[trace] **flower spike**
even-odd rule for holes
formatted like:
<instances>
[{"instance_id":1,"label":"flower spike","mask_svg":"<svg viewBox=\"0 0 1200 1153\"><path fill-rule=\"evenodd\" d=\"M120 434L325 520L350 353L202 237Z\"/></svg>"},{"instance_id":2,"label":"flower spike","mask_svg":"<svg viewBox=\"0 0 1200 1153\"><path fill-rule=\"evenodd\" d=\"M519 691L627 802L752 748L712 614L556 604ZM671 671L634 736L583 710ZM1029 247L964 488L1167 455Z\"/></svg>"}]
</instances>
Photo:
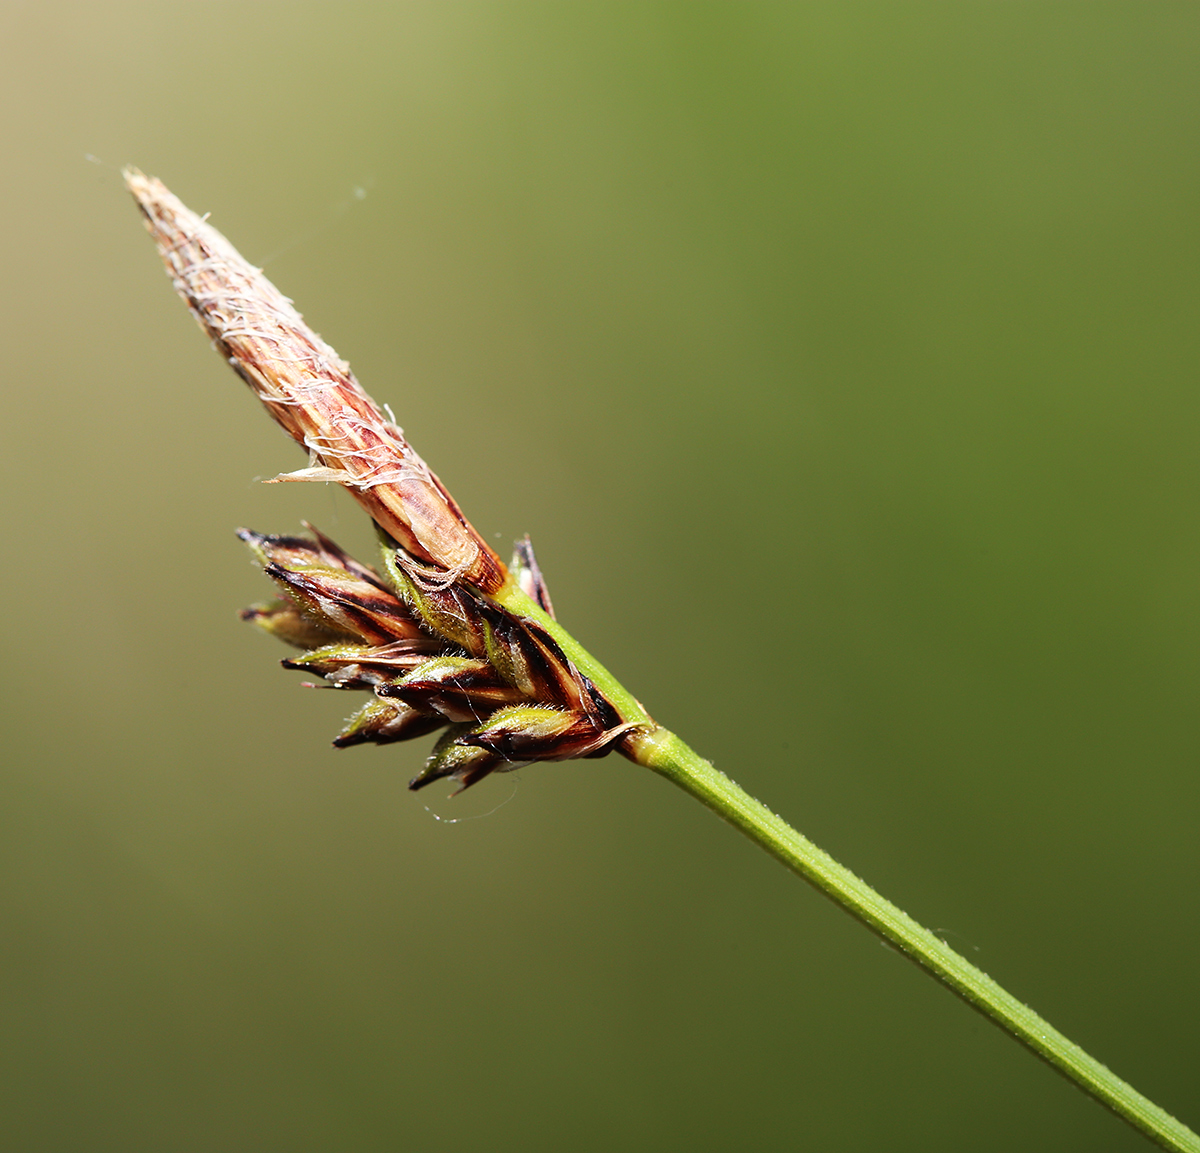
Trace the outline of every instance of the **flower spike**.
<instances>
[{"instance_id":1,"label":"flower spike","mask_svg":"<svg viewBox=\"0 0 1200 1153\"><path fill-rule=\"evenodd\" d=\"M557 622L528 538L518 545L511 574L468 522L441 484L357 383L346 364L307 326L289 302L217 232L173 197L160 182L131 169L124 173L175 286L213 342L277 420L310 454L309 466L277 479L342 483L375 520L383 543L382 574L353 560L326 538L268 537L242 530L241 535L283 593L275 603L246 610L243 617L307 653L284 664L316 673L334 687L373 694L333 742L338 746L396 741L445 728L412 789L443 779L455 780L460 791L489 775L535 761L601 756L615 749L677 784L808 881L1109 1108L1168 1149L1200 1153L1200 1137L1123 1081L945 944L816 846L653 720L639 702Z\"/></svg>"}]
</instances>

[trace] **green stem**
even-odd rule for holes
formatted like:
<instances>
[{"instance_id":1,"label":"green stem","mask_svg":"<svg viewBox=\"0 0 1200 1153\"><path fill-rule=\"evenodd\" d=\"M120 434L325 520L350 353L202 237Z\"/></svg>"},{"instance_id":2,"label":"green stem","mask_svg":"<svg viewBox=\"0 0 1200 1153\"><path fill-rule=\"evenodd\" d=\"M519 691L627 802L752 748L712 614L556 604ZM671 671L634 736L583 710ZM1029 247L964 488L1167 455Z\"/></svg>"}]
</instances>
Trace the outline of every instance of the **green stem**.
<instances>
[{"instance_id":1,"label":"green stem","mask_svg":"<svg viewBox=\"0 0 1200 1153\"><path fill-rule=\"evenodd\" d=\"M663 775L730 823L939 980L1099 1101L1166 1149L1200 1152L1200 1136L1135 1090L981 971L744 791L672 733L660 728L632 737L629 755L634 761Z\"/></svg>"},{"instance_id":2,"label":"green stem","mask_svg":"<svg viewBox=\"0 0 1200 1153\"><path fill-rule=\"evenodd\" d=\"M626 738L621 748L631 760L664 776L720 816L887 941L1100 1102L1166 1149L1200 1153L1200 1136L1131 1087L982 972L713 767L674 734L654 724L636 699L562 628L516 588L514 582L496 597L516 614L534 617L552 633L574 664L598 686L627 719L645 725Z\"/></svg>"}]
</instances>

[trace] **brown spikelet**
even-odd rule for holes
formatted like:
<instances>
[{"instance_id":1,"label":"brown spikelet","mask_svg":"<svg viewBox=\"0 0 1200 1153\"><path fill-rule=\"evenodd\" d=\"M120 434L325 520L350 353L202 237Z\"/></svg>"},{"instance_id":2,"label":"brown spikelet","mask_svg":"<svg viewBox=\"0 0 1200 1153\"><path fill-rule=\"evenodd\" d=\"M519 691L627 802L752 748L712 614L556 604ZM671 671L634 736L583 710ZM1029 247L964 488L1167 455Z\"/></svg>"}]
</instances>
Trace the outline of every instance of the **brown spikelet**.
<instances>
[{"instance_id":1,"label":"brown spikelet","mask_svg":"<svg viewBox=\"0 0 1200 1153\"><path fill-rule=\"evenodd\" d=\"M501 587L507 574L505 566L465 518L437 478L356 381L346 362L305 324L300 314L260 271L246 261L220 233L171 194L161 182L128 168L124 175L175 286L215 346L258 395L276 421L310 453L310 466L275 479L337 482L347 488L372 517L404 547L412 578L434 587L461 579L488 593Z\"/></svg>"}]
</instances>

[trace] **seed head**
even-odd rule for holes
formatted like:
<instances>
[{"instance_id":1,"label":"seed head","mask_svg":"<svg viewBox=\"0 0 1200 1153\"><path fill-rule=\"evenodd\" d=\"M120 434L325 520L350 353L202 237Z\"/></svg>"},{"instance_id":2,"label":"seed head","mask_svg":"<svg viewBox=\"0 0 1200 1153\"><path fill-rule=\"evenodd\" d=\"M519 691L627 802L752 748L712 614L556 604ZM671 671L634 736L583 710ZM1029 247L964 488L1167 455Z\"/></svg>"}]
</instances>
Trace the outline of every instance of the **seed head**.
<instances>
[{"instance_id":1,"label":"seed head","mask_svg":"<svg viewBox=\"0 0 1200 1153\"><path fill-rule=\"evenodd\" d=\"M448 777L464 788L490 773L537 761L603 755L648 719L628 720L568 656L554 634L552 603L528 538L518 544L511 575L394 424L359 386L348 366L302 319L291 303L218 232L175 198L159 181L127 169L126 180L178 291L215 346L259 397L275 420L310 452L309 466L275 480L336 482L346 487L377 523L382 547L381 571L358 562L313 528L310 536L272 536L238 530L280 593L275 601L243 611L242 617L303 652L282 664L323 678L328 686L373 694L333 742L338 746L393 742L446 729L412 788Z\"/></svg>"}]
</instances>

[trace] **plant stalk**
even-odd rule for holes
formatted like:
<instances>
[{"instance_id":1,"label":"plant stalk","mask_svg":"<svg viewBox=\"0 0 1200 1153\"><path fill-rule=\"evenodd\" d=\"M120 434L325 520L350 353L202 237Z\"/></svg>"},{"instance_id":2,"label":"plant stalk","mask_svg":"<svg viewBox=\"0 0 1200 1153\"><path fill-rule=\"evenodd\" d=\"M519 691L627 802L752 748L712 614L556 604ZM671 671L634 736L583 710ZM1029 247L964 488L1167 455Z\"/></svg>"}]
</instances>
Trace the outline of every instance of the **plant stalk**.
<instances>
[{"instance_id":1,"label":"plant stalk","mask_svg":"<svg viewBox=\"0 0 1200 1153\"><path fill-rule=\"evenodd\" d=\"M511 583L496 598L514 613L532 616L551 631L570 659L615 703L625 718L645 725L626 737L620 748L632 761L665 777L740 831L902 953L1087 1093L1164 1148L1185 1153L1200 1153L1200 1136L1133 1088L977 968L737 785L673 733L652 722L639 702L568 633Z\"/></svg>"},{"instance_id":2,"label":"plant stalk","mask_svg":"<svg viewBox=\"0 0 1200 1153\"><path fill-rule=\"evenodd\" d=\"M358 385L345 362L307 326L288 300L203 219L188 209L158 181L128 169L125 176L176 286L209 336L287 432L310 451L310 466L276 479L337 482L348 489L389 536L404 547L393 554L408 557L402 581L416 580L429 590L446 590L459 580L550 635L562 652L550 653L531 640L528 652L510 637L506 660L521 661L530 684L536 683L529 653L537 655L539 668L560 672L571 691L581 687L570 666L590 680L606 705L604 731L631 760L666 777L741 831L1122 1118L1168 1149L1200 1153L1200 1137L1133 1089L980 971L750 796L671 733L656 724L637 699L527 595L404 438L402 432ZM524 738L547 759L586 754L565 743L546 749L547 733L526 716ZM493 769L494 763L450 762L433 775L458 778L465 786ZM539 724L563 719L554 708L515 708L492 714L537 714ZM491 739L512 742L520 737L520 725L510 717L511 729L491 733ZM451 751L475 756L478 746L450 742ZM585 725L585 749L598 749ZM542 686L562 687L543 674ZM578 698L561 694L551 704ZM614 710L621 725L608 726ZM412 787L432 779L427 771ZM270 539L247 534L261 544Z\"/></svg>"}]
</instances>

